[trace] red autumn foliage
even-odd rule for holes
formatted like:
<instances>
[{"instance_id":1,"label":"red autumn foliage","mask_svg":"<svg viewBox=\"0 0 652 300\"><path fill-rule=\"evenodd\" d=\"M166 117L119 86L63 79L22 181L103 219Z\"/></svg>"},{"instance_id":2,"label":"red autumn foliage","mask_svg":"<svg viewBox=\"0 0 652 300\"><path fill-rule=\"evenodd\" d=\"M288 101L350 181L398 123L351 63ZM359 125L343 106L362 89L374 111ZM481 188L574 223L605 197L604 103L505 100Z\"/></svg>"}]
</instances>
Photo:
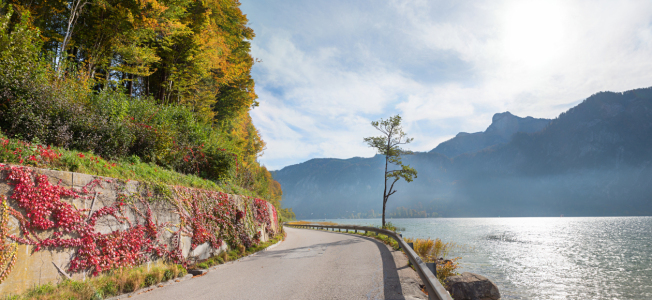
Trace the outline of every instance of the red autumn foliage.
<instances>
[{"instance_id":1,"label":"red autumn foliage","mask_svg":"<svg viewBox=\"0 0 652 300\"><path fill-rule=\"evenodd\" d=\"M33 245L35 251L61 248L75 250L68 269L70 272L89 271L95 276L101 272L121 267L138 265L154 257L166 257L174 262L187 264L181 253L180 242L182 234L192 238L191 250L204 243L208 243L214 248L219 248L223 241L233 247L240 245L250 247L259 241L261 231L255 232L264 225L268 233L273 231L266 201L259 199L245 200L251 207L250 214L252 223L247 223L248 205L244 205L242 211L225 193L179 187L175 187L176 197L171 201L180 217L181 226L173 233L171 250L159 239L163 229L171 224L158 224L154 221L149 203L141 197L136 201L121 193L113 204L93 211L89 209L78 209L65 199L81 199L90 200L97 196L96 188L113 181L96 179L78 190L51 184L46 175L40 175L28 168L4 165L0 164L0 170L6 174L5 178L14 188L11 198L23 212L9 208L9 212L18 220L22 237L10 234L5 235L10 239L22 244ZM98 220L105 217L114 218L117 222L126 225L126 229L103 233L98 232L96 225ZM130 209L144 221L134 225L126 216L126 209ZM46 230L52 232L50 237L40 238L39 233ZM276 221L275 209L273 217Z\"/></svg>"}]
</instances>

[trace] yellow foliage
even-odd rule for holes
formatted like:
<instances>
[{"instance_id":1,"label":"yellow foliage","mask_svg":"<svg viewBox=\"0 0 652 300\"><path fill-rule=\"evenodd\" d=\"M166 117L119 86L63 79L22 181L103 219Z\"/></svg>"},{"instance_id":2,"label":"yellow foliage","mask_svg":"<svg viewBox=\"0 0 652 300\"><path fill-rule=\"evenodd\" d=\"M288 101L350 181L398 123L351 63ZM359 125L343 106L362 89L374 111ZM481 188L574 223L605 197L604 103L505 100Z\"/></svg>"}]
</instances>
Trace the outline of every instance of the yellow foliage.
<instances>
[{"instance_id":1,"label":"yellow foliage","mask_svg":"<svg viewBox=\"0 0 652 300\"><path fill-rule=\"evenodd\" d=\"M434 240L431 239L407 238L404 241L413 243L415 252L425 261L429 262L433 262L439 258L445 258L449 253L453 249L457 247L456 243L451 242L445 243L438 238Z\"/></svg>"},{"instance_id":2,"label":"yellow foliage","mask_svg":"<svg viewBox=\"0 0 652 300\"><path fill-rule=\"evenodd\" d=\"M413 243L414 250L421 258L425 262L436 262L437 273L436 275L439 281L443 284L445 283L445 279L450 276L459 275L456 271L460 267L458 261L462 257L458 257L450 259L445 259L451 250L458 246L452 242L444 243L438 238L434 240L431 239L407 238L404 240L409 243Z\"/></svg>"}]
</instances>

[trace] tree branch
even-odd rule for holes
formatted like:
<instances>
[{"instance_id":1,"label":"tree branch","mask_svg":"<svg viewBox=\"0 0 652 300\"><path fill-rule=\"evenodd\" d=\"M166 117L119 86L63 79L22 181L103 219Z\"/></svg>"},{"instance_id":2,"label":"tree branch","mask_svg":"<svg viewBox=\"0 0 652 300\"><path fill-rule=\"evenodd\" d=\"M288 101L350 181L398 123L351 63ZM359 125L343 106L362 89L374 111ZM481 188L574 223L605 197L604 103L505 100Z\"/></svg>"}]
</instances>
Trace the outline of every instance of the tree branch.
<instances>
[{"instance_id":1,"label":"tree branch","mask_svg":"<svg viewBox=\"0 0 652 300\"><path fill-rule=\"evenodd\" d=\"M389 191L391 192L388 195L388 197L395 193L396 191L397 190L393 190L393 187L396 182L400 179L399 177L395 177L394 181L391 185Z\"/></svg>"}]
</instances>

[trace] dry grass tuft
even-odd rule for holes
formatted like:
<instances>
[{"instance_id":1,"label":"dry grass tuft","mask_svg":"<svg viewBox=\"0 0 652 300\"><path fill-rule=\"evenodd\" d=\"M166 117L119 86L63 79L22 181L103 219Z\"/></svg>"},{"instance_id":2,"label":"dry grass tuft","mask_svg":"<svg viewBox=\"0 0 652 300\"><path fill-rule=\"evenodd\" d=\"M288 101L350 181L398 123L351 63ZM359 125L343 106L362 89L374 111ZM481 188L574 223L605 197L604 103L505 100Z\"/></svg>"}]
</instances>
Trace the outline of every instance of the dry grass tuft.
<instances>
[{"instance_id":1,"label":"dry grass tuft","mask_svg":"<svg viewBox=\"0 0 652 300\"><path fill-rule=\"evenodd\" d=\"M430 239L420 239L406 238L405 241L413 243L415 252L426 262L435 262L438 258L442 259L447 257L450 251L458 246L452 242L444 243L438 238L434 240Z\"/></svg>"},{"instance_id":2,"label":"dry grass tuft","mask_svg":"<svg viewBox=\"0 0 652 300\"><path fill-rule=\"evenodd\" d=\"M225 251L221 252L218 256L222 258L223 262L228 262L229 260L229 256L227 252Z\"/></svg>"},{"instance_id":3,"label":"dry grass tuft","mask_svg":"<svg viewBox=\"0 0 652 300\"><path fill-rule=\"evenodd\" d=\"M430 239L406 238L405 241L413 243L414 249L424 262L436 262L437 273L436 276L442 285L445 285L445 279L450 276L458 275L456 270L460 267L458 261L460 257L450 259L446 259L451 250L458 247L457 244L451 242L445 243L438 238L434 240Z\"/></svg>"},{"instance_id":4,"label":"dry grass tuft","mask_svg":"<svg viewBox=\"0 0 652 300\"><path fill-rule=\"evenodd\" d=\"M102 299L127 293L137 290L143 287L154 285L186 274L186 270L179 265L167 264L155 264L148 272L146 267L141 267L130 269L124 268L111 271L99 276L85 281L67 280L55 285L49 283L32 288L20 295L9 296L5 296L6 299L16 300L29 299L40 299L44 300L55 299Z\"/></svg>"}]
</instances>

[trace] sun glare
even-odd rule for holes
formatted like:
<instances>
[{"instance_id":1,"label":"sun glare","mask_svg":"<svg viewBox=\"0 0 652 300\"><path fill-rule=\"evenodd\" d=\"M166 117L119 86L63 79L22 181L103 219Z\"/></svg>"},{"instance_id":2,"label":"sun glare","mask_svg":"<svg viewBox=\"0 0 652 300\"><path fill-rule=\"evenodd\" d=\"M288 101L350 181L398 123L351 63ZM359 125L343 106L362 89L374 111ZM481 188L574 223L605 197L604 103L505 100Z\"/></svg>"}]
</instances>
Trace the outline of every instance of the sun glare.
<instances>
[{"instance_id":1,"label":"sun glare","mask_svg":"<svg viewBox=\"0 0 652 300\"><path fill-rule=\"evenodd\" d=\"M504 53L508 60L521 64L533 67L543 66L553 60L561 54L563 50L564 27L566 19L566 13L565 8L562 3L554 1L517 1L505 10L504 19L504 35L503 37Z\"/></svg>"}]
</instances>

